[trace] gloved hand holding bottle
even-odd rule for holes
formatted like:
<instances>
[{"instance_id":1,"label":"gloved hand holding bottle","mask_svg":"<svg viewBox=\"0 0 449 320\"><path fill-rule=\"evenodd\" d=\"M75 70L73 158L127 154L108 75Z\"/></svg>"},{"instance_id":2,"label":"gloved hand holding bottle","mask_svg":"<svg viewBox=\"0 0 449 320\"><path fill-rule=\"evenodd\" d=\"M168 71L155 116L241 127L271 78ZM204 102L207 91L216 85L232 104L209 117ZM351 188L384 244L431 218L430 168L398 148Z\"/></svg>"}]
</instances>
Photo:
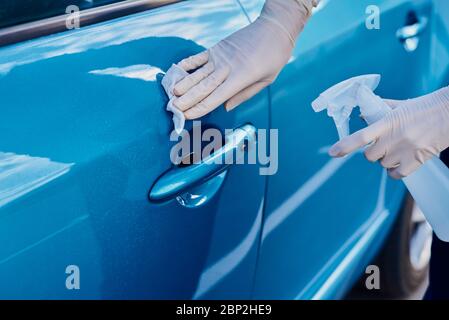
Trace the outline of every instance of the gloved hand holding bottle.
<instances>
[{"instance_id":1,"label":"gloved hand holding bottle","mask_svg":"<svg viewBox=\"0 0 449 320\"><path fill-rule=\"evenodd\" d=\"M175 85L174 92L177 97L173 105L182 111L187 119L196 119L209 113L224 103L228 111L252 97L274 81L291 56L297 38L311 14L312 8L318 4L319 0L267 0L259 18L249 25L226 38L210 49L197 55L182 60L178 65L186 71L195 71Z\"/></svg>"},{"instance_id":2,"label":"gloved hand holding bottle","mask_svg":"<svg viewBox=\"0 0 449 320\"><path fill-rule=\"evenodd\" d=\"M342 157L362 147L372 143L365 151L366 158L373 162L380 161L381 165L387 169L391 177L398 179L408 176L415 171L425 162L449 147L449 86L431 94L414 99L402 101L385 100L393 109L382 119L368 127L354 134L343 139L332 147L329 152L331 156Z\"/></svg>"}]
</instances>

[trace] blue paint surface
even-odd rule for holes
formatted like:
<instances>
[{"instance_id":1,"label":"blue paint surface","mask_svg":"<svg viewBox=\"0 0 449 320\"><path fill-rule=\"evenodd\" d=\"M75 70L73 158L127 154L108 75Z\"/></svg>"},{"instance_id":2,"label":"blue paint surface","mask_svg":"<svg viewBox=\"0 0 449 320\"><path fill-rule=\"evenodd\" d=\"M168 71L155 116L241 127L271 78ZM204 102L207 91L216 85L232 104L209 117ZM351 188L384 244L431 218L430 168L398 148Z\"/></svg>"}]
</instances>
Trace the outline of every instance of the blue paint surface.
<instances>
[{"instance_id":1,"label":"blue paint surface","mask_svg":"<svg viewBox=\"0 0 449 320\"><path fill-rule=\"evenodd\" d=\"M406 14L412 9L428 14L428 5L409 0L375 1L382 9L382 29L369 32L364 26L363 9L374 1L330 0L316 13L301 38L290 62L272 86L229 114L222 107L202 120L204 124L223 130L250 123L259 129L279 128L279 173L269 178L259 175L259 166L241 165L231 167L220 190L203 206L187 209L175 201L159 204L148 202L148 192L159 176L171 168L169 134L172 129L171 115L165 111L167 99L160 84L161 76L174 62L209 47L254 19L262 6L263 0L217 1L196 0L179 3L87 27L0 48L0 93L2 110L0 121L0 298L43 299L61 299L235 298L341 298L378 251L398 213L405 189L402 184L385 178L379 166L366 162L361 153L342 160L331 160L324 149L337 140L336 131L330 119L313 113L310 103L320 92L335 83L358 74L379 73L385 77L378 92L383 96L398 99L419 95L438 85L434 77L443 78L442 73L430 74L427 66L431 45L430 31L424 35L416 53L407 53L393 35L405 22ZM66 270L70 264L80 268L80 290L66 290ZM353 119L353 131L364 126L361 121ZM432 52L442 52L437 46Z\"/></svg>"}]
</instances>

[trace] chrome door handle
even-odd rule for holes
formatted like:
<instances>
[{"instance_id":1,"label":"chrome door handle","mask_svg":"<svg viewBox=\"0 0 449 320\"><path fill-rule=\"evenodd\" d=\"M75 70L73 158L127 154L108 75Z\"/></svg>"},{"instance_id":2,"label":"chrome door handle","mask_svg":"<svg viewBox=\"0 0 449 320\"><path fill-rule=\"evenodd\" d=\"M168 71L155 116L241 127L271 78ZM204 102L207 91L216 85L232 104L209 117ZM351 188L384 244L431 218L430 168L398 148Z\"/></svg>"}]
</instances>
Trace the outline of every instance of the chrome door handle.
<instances>
[{"instance_id":1,"label":"chrome door handle","mask_svg":"<svg viewBox=\"0 0 449 320\"><path fill-rule=\"evenodd\" d=\"M149 195L149 199L154 202L162 202L170 200L201 184L205 183L209 180L224 172L232 164L238 159L234 159L234 152L236 157L243 156L251 148L255 147L256 141L256 130L254 126L247 124L237 129L233 130L231 134L227 135L225 144L216 152L210 155L198 163L185 167L174 167L161 176L155 183L151 189Z\"/></svg>"},{"instance_id":2,"label":"chrome door handle","mask_svg":"<svg viewBox=\"0 0 449 320\"><path fill-rule=\"evenodd\" d=\"M426 29L428 25L428 18L424 17L421 17L417 23L400 28L397 32L397 37L400 41L404 41L408 39L416 37L422 34Z\"/></svg>"},{"instance_id":3,"label":"chrome door handle","mask_svg":"<svg viewBox=\"0 0 449 320\"><path fill-rule=\"evenodd\" d=\"M422 16L417 18L418 22L401 28L397 31L396 36L399 40L403 44L406 51L411 52L415 51L419 45L420 35L424 33L428 27L429 21L427 17Z\"/></svg>"}]
</instances>

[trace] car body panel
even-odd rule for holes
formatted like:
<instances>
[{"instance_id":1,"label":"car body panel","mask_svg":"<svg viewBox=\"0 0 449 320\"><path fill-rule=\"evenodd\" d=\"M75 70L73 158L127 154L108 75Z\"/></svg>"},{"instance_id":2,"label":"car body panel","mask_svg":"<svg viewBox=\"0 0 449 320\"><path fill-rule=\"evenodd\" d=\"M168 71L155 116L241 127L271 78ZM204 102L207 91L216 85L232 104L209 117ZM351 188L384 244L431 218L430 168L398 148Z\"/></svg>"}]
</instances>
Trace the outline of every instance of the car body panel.
<instances>
[{"instance_id":1,"label":"car body panel","mask_svg":"<svg viewBox=\"0 0 449 320\"><path fill-rule=\"evenodd\" d=\"M0 208L0 297L34 299L59 298L67 299L80 298L175 298L222 297L251 298L266 179L260 175L257 166L235 166L231 168L221 189L207 204L193 209L184 208L176 201L159 204L149 203L147 193L157 178L171 167L169 134L172 129L171 114L165 111L167 99L160 83L162 74L171 64L214 44L224 37L249 23L237 1L214 1L214 6L208 1L183 2L83 28L0 48L0 94L3 98L0 122L1 141ZM258 128L268 128L268 96L265 90L237 112L228 113L221 109L202 120L203 124L221 129L238 127L250 122ZM66 266L80 267L80 290L67 290L66 285Z\"/></svg>"},{"instance_id":2,"label":"car body panel","mask_svg":"<svg viewBox=\"0 0 449 320\"><path fill-rule=\"evenodd\" d=\"M343 297L381 248L400 209L405 190L401 182L390 180L378 165L368 163L361 153L339 160L330 159L325 151L337 138L335 126L325 114L314 114L309 103L327 87L352 76L367 73L382 73L383 80L378 92L381 96L399 99L408 98L427 92L449 80L447 66L436 59L429 71L428 62L432 39L432 54L447 58L447 49L442 44L447 38L447 20L444 16L445 0L439 0L440 11L431 19L433 39L428 30L422 37L417 51L407 54L395 36L396 30L405 25L407 12L429 15L431 0L324 0L302 35L289 63L272 86L229 114L221 107L203 119L203 124L223 130L250 123L258 129L279 128L279 173L268 178L260 175L258 165L241 165L230 167L222 186L209 202L196 208L186 208L174 200L167 203L148 202L148 192L158 177L171 168L169 135L172 128L171 115L165 111L167 99L160 84L161 76L174 62L205 49L257 18L264 0L191 0L74 30L0 48L0 95L3 99L0 125L0 299L94 299L99 298L150 299L234 299L257 298L292 299L334 299ZM366 30L363 13L367 6L375 4L382 8L381 30ZM80 290L68 290L66 267L79 266L81 277ZM354 116L352 131L364 127L363 122Z\"/></svg>"}]
</instances>

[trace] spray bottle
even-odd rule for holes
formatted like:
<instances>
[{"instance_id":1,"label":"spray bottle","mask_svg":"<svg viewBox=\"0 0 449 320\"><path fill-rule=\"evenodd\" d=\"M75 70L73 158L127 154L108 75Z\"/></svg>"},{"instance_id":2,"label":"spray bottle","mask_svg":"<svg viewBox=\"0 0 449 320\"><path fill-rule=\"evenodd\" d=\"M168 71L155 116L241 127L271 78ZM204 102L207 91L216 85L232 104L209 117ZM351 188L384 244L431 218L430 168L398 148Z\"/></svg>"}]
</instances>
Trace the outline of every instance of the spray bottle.
<instances>
[{"instance_id":1,"label":"spray bottle","mask_svg":"<svg viewBox=\"0 0 449 320\"><path fill-rule=\"evenodd\" d=\"M364 75L347 80L336 85L327 90L318 97L311 105L316 113L327 109L328 115L334 119L341 140L349 134L349 122L352 111L357 105L360 109L361 114L369 126L382 118L392 109L378 96L373 92L378 86L381 79L381 75ZM445 242L449 242L449 170L437 156L422 165L419 169L409 176L403 179L406 186L429 223L438 237Z\"/></svg>"}]
</instances>

